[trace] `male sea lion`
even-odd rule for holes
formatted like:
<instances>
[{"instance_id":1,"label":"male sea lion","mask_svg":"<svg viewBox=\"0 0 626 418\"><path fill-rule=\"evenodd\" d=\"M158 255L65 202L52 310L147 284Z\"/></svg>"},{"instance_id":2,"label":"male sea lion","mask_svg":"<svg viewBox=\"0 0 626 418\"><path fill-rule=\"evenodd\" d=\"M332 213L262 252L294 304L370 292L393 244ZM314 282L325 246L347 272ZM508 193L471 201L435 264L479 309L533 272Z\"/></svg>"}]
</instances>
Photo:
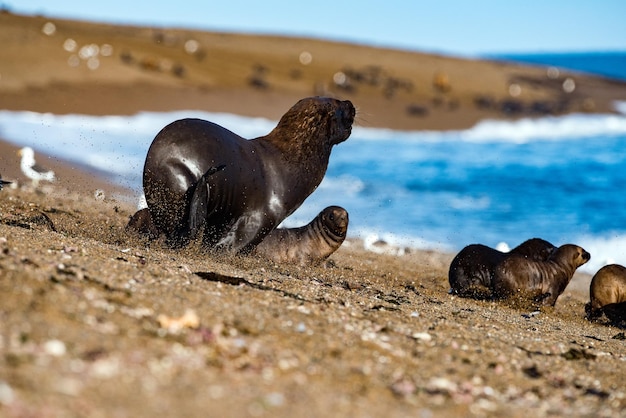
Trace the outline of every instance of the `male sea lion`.
<instances>
[{"instance_id":1,"label":"male sea lion","mask_svg":"<svg viewBox=\"0 0 626 418\"><path fill-rule=\"evenodd\" d=\"M449 282L452 293L462 296L482 299L491 297L493 292L493 272L496 265L512 254L517 254L535 260L546 260L556 247L552 244L540 238L532 238L522 243L507 253L497 250L481 244L471 244L462 249L451 262L449 270Z\"/></svg>"},{"instance_id":2,"label":"male sea lion","mask_svg":"<svg viewBox=\"0 0 626 418\"><path fill-rule=\"evenodd\" d=\"M303 265L319 263L327 258L339 248L345 239L349 222L348 213L345 209L337 206L330 206L321 211L308 225L297 228L277 228L270 232L255 248L253 253L276 262L283 263L289 262Z\"/></svg>"},{"instance_id":3,"label":"male sea lion","mask_svg":"<svg viewBox=\"0 0 626 418\"><path fill-rule=\"evenodd\" d=\"M589 261L591 255L578 245L566 244L555 249L546 261L533 260L521 255L513 254L501 261L494 269L493 286L495 296L501 298L507 298L517 294L521 296L530 297L544 305L554 306L558 297L565 289L577 268Z\"/></svg>"},{"instance_id":4,"label":"male sea lion","mask_svg":"<svg viewBox=\"0 0 626 418\"><path fill-rule=\"evenodd\" d=\"M248 140L214 123L198 119L185 119L172 122L158 133L148 151L143 174L143 185L151 222L159 233L165 234L168 245L179 246L186 244L204 229L203 243L206 248L236 253L248 252L282 221L297 209L317 187L325 175L332 147L344 141L350 136L356 110L351 102L319 97L301 99L280 120L277 126L266 136Z\"/></svg>"},{"instance_id":5,"label":"male sea lion","mask_svg":"<svg viewBox=\"0 0 626 418\"><path fill-rule=\"evenodd\" d=\"M626 323L626 267L616 264L603 266L593 277L590 284L590 301L585 306L585 310L587 314L587 319L592 320L601 317L603 313L614 323Z\"/></svg>"}]
</instances>

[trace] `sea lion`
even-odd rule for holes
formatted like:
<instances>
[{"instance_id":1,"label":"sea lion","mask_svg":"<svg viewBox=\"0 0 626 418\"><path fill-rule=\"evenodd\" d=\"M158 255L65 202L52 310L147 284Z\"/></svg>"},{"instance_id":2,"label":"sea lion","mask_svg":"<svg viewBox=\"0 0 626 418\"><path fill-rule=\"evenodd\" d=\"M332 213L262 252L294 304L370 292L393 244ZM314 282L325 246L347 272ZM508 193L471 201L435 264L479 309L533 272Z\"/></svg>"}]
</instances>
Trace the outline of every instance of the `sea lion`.
<instances>
[{"instance_id":1,"label":"sea lion","mask_svg":"<svg viewBox=\"0 0 626 418\"><path fill-rule=\"evenodd\" d=\"M578 245L566 244L556 248L546 261L533 260L521 255L513 254L503 259L494 269L493 283L494 295L499 298L508 298L514 295L527 296L544 305L554 306L557 299L569 283L576 269L590 260L590 254Z\"/></svg>"},{"instance_id":2,"label":"sea lion","mask_svg":"<svg viewBox=\"0 0 626 418\"><path fill-rule=\"evenodd\" d=\"M626 267L616 264L612 264L602 267L593 277L590 284L590 301L585 306L587 317L590 320L598 319L604 313L609 320L614 323L626 324Z\"/></svg>"},{"instance_id":3,"label":"sea lion","mask_svg":"<svg viewBox=\"0 0 626 418\"><path fill-rule=\"evenodd\" d=\"M470 297L482 299L491 297L493 292L493 272L496 265L512 254L517 254L535 260L546 260L556 248L553 244L539 238L532 238L522 243L507 253L497 250L481 244L471 244L462 249L451 262L449 270L449 283L451 287L451 293L457 294L464 297Z\"/></svg>"},{"instance_id":4,"label":"sea lion","mask_svg":"<svg viewBox=\"0 0 626 418\"><path fill-rule=\"evenodd\" d=\"M277 228L270 232L254 249L252 253L279 263L297 263L301 265L318 264L327 258L339 248L345 239L349 220L348 213L344 208L336 206L330 206L321 211L309 224L298 228Z\"/></svg>"},{"instance_id":5,"label":"sea lion","mask_svg":"<svg viewBox=\"0 0 626 418\"><path fill-rule=\"evenodd\" d=\"M143 186L151 222L156 230L165 235L167 243L174 247L185 245L203 231L202 242L205 248L234 253L247 253L288 216L295 211L318 186L325 174L332 148L350 136L356 110L351 102L321 97L312 97L300 100L282 116L276 127L266 136L248 140L214 123L199 119L182 119L169 124L158 133L148 151L143 173Z\"/></svg>"}]
</instances>

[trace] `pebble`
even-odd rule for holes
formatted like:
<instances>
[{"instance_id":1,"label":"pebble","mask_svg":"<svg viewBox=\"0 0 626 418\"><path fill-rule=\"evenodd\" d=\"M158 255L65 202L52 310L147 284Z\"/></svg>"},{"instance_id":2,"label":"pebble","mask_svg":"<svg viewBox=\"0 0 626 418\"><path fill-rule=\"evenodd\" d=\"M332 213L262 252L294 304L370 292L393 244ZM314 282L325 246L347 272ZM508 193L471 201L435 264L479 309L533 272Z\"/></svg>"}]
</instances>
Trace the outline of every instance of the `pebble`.
<instances>
[{"instance_id":1,"label":"pebble","mask_svg":"<svg viewBox=\"0 0 626 418\"><path fill-rule=\"evenodd\" d=\"M166 330L171 333L176 333L180 332L183 328L190 328L195 329L199 327L200 323L199 318L194 310L188 309L183 316L177 318L173 318L166 315L162 314L157 317L158 322L160 327Z\"/></svg>"},{"instance_id":2,"label":"pebble","mask_svg":"<svg viewBox=\"0 0 626 418\"><path fill-rule=\"evenodd\" d=\"M104 201L106 197L106 194L104 190L100 189L96 189L94 193L94 196L95 200L100 201Z\"/></svg>"},{"instance_id":3,"label":"pebble","mask_svg":"<svg viewBox=\"0 0 626 418\"><path fill-rule=\"evenodd\" d=\"M271 406L276 407L278 407L284 405L285 401L285 396L281 393L277 392L273 392L273 393L268 394L265 398L266 403Z\"/></svg>"},{"instance_id":4,"label":"pebble","mask_svg":"<svg viewBox=\"0 0 626 418\"><path fill-rule=\"evenodd\" d=\"M0 405L8 406L9 405L14 401L15 397L15 395L13 389L6 382L2 381L0 381Z\"/></svg>"},{"instance_id":5,"label":"pebble","mask_svg":"<svg viewBox=\"0 0 626 418\"><path fill-rule=\"evenodd\" d=\"M65 355L66 351L66 346L62 341L54 339L49 341L45 342L43 348L46 353L53 356L58 357Z\"/></svg>"},{"instance_id":6,"label":"pebble","mask_svg":"<svg viewBox=\"0 0 626 418\"><path fill-rule=\"evenodd\" d=\"M425 332L417 332L412 334L412 338L417 339L415 340L427 341L427 342L432 340L432 336L429 334Z\"/></svg>"},{"instance_id":7,"label":"pebble","mask_svg":"<svg viewBox=\"0 0 626 418\"><path fill-rule=\"evenodd\" d=\"M436 378L438 377L430 379L425 388L428 393L434 394L439 393L449 394L457 390L457 384L445 378Z\"/></svg>"}]
</instances>

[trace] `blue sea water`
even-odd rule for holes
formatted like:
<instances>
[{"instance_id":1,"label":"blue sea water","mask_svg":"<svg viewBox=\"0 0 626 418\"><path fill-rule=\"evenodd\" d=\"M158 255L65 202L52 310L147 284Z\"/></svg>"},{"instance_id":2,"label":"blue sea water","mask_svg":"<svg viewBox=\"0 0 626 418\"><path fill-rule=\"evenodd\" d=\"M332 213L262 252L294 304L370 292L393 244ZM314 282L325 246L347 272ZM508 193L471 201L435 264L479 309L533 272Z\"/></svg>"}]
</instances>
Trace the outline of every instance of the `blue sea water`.
<instances>
[{"instance_id":1,"label":"blue sea water","mask_svg":"<svg viewBox=\"0 0 626 418\"><path fill-rule=\"evenodd\" d=\"M546 66L552 66L592 74L624 81L626 78L626 51L602 51L598 52L543 53L521 54L501 54L488 56L487 58Z\"/></svg>"},{"instance_id":2,"label":"blue sea water","mask_svg":"<svg viewBox=\"0 0 626 418\"><path fill-rule=\"evenodd\" d=\"M512 246L532 237L541 237L559 245L570 242L581 245L592 254L592 261L582 269L592 273L608 262L626 263L626 119L625 99L615 105L623 114L599 115L573 115L522 120L513 122L485 121L468 130L440 132L416 131L408 132L356 127L349 140L335 147L325 179L313 195L284 223L288 226L303 225L327 205L341 205L350 212L349 235L366 239L381 238L395 244L455 252L472 242L495 246L502 242ZM199 117L211 120L250 138L266 134L275 126L275 121L224 114L197 112L140 113L132 116L51 115L28 112L0 111L0 136L18 144L26 145L109 173L112 179L141 193L141 173L146 152L155 134L170 121L184 117Z\"/></svg>"}]
</instances>

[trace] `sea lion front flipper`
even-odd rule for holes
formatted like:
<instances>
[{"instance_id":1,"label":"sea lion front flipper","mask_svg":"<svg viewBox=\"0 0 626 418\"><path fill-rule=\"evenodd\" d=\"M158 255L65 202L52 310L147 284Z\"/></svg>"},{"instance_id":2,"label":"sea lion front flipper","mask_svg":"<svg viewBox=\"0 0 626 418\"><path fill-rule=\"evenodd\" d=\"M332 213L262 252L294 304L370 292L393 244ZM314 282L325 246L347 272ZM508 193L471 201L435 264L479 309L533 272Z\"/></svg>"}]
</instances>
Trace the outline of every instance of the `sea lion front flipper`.
<instances>
[{"instance_id":1,"label":"sea lion front flipper","mask_svg":"<svg viewBox=\"0 0 626 418\"><path fill-rule=\"evenodd\" d=\"M211 167L198 181L195 187L190 203L188 232L191 239L194 239L204 226L208 213L208 205L210 194L210 187L208 181L208 177L224 169L226 165L221 165L217 167Z\"/></svg>"},{"instance_id":2,"label":"sea lion front flipper","mask_svg":"<svg viewBox=\"0 0 626 418\"><path fill-rule=\"evenodd\" d=\"M160 233L154 224L151 218L150 213L148 208L143 208L135 213L130 219L125 229L128 233L134 233L147 238L151 240L158 238Z\"/></svg>"}]
</instances>

